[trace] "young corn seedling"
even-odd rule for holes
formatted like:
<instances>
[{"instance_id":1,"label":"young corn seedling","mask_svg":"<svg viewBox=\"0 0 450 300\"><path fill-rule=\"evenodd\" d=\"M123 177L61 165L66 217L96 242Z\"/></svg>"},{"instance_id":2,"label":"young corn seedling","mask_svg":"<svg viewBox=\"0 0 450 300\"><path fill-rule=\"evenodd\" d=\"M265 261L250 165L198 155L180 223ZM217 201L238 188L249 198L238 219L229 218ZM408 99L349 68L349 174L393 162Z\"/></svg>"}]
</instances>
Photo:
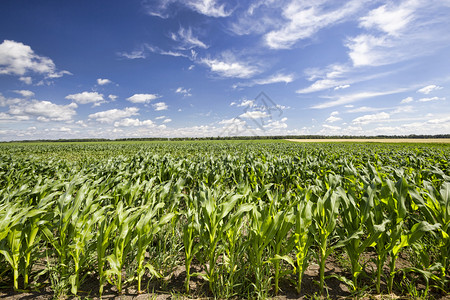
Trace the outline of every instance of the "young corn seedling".
<instances>
[{"instance_id":1,"label":"young corn seedling","mask_svg":"<svg viewBox=\"0 0 450 300\"><path fill-rule=\"evenodd\" d=\"M164 207L164 203L161 202L156 204L156 201L152 201L154 202L142 207L138 212L142 215L137 222L135 227L136 233L136 240L137 252L136 256L137 260L137 270L136 270L138 282L138 293L141 293L141 281L146 269L148 269L151 275L157 277L161 277L160 273L155 269L151 262L147 262L144 266L145 259L145 255L147 252L149 246L152 242L155 234L157 234L161 227L168 222L174 217L174 213L168 213L159 218L160 210Z\"/></svg>"},{"instance_id":2,"label":"young corn seedling","mask_svg":"<svg viewBox=\"0 0 450 300\"><path fill-rule=\"evenodd\" d=\"M305 195L304 199L299 199L298 204L294 206L295 230L294 237L295 235L296 270L297 274L297 293L300 294L303 275L308 265L308 257L309 249L312 243L313 238L310 232L310 227L312 223L312 203L309 198L311 194L309 190Z\"/></svg>"},{"instance_id":3,"label":"young corn seedling","mask_svg":"<svg viewBox=\"0 0 450 300\"><path fill-rule=\"evenodd\" d=\"M116 233L113 237L113 246L112 253L106 257L110 267L105 273L109 282L115 285L120 295L122 292L122 272L125 262L125 260L129 252L133 249L132 240L134 236L133 228L134 228L138 214L134 212L138 209L134 207L128 208L124 208L124 202L120 201L117 205L113 222L116 222Z\"/></svg>"},{"instance_id":4,"label":"young corn seedling","mask_svg":"<svg viewBox=\"0 0 450 300\"><path fill-rule=\"evenodd\" d=\"M319 291L323 294L325 274L324 275L326 258L337 248L344 245L341 243L337 243L333 245L329 245L329 241L334 239L335 227L336 227L337 217L339 214L340 198L337 193L330 189L329 189L323 197L319 197L312 207L313 225L312 230L315 242L319 249Z\"/></svg>"},{"instance_id":5,"label":"young corn seedling","mask_svg":"<svg viewBox=\"0 0 450 300\"><path fill-rule=\"evenodd\" d=\"M17 204L12 204L8 203L3 206L3 217L0 221L0 252L5 258L13 270L13 278L14 290L18 290L19 267L21 255L21 244L23 236L24 227L26 226L27 216L31 209L31 207L22 208Z\"/></svg>"},{"instance_id":6,"label":"young corn seedling","mask_svg":"<svg viewBox=\"0 0 450 300\"><path fill-rule=\"evenodd\" d=\"M106 252L110 245L115 231L117 227L116 222L112 222L111 218L112 212L109 210L112 206L104 207L105 211L103 220L99 220L100 222L97 232L97 244L97 266L99 278L99 294L101 298L103 292L103 288L106 281L107 277L105 269L106 257Z\"/></svg>"},{"instance_id":7,"label":"young corn seedling","mask_svg":"<svg viewBox=\"0 0 450 300\"><path fill-rule=\"evenodd\" d=\"M288 255L294 247L294 242L295 236L293 235L288 236L288 234L293 228L295 223L294 218L294 214L291 206L286 207L287 203L282 204L280 203L281 193L277 192L273 194L269 191L267 191L267 195L270 202L270 210L274 221L274 225L276 232L271 242L272 250L271 258L267 261L271 263L275 266L274 283L274 291L276 296L279 292L280 264L281 260L285 261L295 268L294 260ZM283 200L286 200L292 196L288 193Z\"/></svg>"},{"instance_id":8,"label":"young corn seedling","mask_svg":"<svg viewBox=\"0 0 450 300\"><path fill-rule=\"evenodd\" d=\"M185 287L186 293L189 293L189 288L191 273L190 269L191 265L193 259L200 249L200 244L195 242L195 240L198 236L200 227L197 209L188 206L184 213L186 217L186 221L183 225L183 232L182 236L184 248L185 260L186 277L185 282Z\"/></svg>"},{"instance_id":9,"label":"young corn seedling","mask_svg":"<svg viewBox=\"0 0 450 300\"><path fill-rule=\"evenodd\" d=\"M440 224L439 233L437 236L440 253L439 261L441 270L439 283L444 290L449 290L445 286L446 275L449 271L450 241L450 182L443 182L438 192L429 181L423 181L426 189L421 195L415 190L410 189L410 194L427 221L431 223Z\"/></svg>"},{"instance_id":10,"label":"young corn seedling","mask_svg":"<svg viewBox=\"0 0 450 300\"><path fill-rule=\"evenodd\" d=\"M370 246L375 246L382 233L384 232L387 221L381 224L373 224L373 218L374 192L371 186L367 186L366 191L358 204L352 194L350 194L340 187L337 190L342 200L342 228L338 229L341 239L345 243L344 247L350 260L351 265L353 290L358 290L358 277L362 271L362 267L359 260L363 252ZM365 234L365 240L361 239Z\"/></svg>"}]
</instances>

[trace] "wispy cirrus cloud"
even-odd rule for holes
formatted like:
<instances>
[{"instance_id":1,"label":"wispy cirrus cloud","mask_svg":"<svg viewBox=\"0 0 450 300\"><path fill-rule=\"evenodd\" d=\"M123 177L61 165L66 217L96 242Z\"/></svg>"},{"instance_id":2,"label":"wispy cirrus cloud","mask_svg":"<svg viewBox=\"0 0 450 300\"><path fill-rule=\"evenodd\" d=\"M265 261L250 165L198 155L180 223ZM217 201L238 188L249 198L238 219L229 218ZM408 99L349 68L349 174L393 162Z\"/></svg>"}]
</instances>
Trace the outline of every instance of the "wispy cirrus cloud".
<instances>
[{"instance_id":1,"label":"wispy cirrus cloud","mask_svg":"<svg viewBox=\"0 0 450 300\"><path fill-rule=\"evenodd\" d=\"M176 13L178 7L186 7L200 14L210 17L214 17L218 18L230 16L233 12L233 8L228 8L225 1L221 2L216 0L148 0L143 1L143 5L149 15L156 16L162 18L167 18Z\"/></svg>"},{"instance_id":2,"label":"wispy cirrus cloud","mask_svg":"<svg viewBox=\"0 0 450 300\"><path fill-rule=\"evenodd\" d=\"M427 95L434 91L442 89L443 87L432 84L424 87L416 91L419 93L425 94Z\"/></svg>"},{"instance_id":3,"label":"wispy cirrus cloud","mask_svg":"<svg viewBox=\"0 0 450 300\"><path fill-rule=\"evenodd\" d=\"M351 94L340 96L333 100L314 105L310 108L319 109L323 109L356 102L365 99L373 98L388 95L400 93L405 91L408 89L403 88L389 91L379 92L362 92Z\"/></svg>"},{"instance_id":4,"label":"wispy cirrus cloud","mask_svg":"<svg viewBox=\"0 0 450 300\"><path fill-rule=\"evenodd\" d=\"M295 78L294 74L277 73L270 76L264 78L256 79L253 80L248 82L240 82L233 85L233 88L242 87L251 87L257 85L264 85L278 83L291 83Z\"/></svg>"},{"instance_id":5,"label":"wispy cirrus cloud","mask_svg":"<svg viewBox=\"0 0 450 300\"><path fill-rule=\"evenodd\" d=\"M207 49L209 46L204 43L205 42L200 41L198 37L194 36L192 32L192 28L187 28L180 27L177 33L173 33L170 35L171 39L180 43L180 48L185 50L187 49L191 49L197 47L205 49Z\"/></svg>"},{"instance_id":6,"label":"wispy cirrus cloud","mask_svg":"<svg viewBox=\"0 0 450 300\"><path fill-rule=\"evenodd\" d=\"M360 1L352 0L341 6L335 6L331 3L322 1L312 2L306 2L292 1L283 7L282 14L284 18L284 22L279 29L273 30L265 34L264 39L267 46L273 49L288 49L295 45L298 41L310 38L323 28L342 22L359 11L363 3Z\"/></svg>"}]
</instances>

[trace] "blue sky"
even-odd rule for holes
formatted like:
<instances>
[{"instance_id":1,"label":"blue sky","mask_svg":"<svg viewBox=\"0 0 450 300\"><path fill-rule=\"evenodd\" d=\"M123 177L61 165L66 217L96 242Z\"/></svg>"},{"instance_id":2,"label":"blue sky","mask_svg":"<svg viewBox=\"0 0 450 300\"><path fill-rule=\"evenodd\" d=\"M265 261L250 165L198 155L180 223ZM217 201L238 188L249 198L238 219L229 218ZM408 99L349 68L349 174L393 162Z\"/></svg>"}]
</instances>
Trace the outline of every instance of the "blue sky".
<instances>
[{"instance_id":1,"label":"blue sky","mask_svg":"<svg viewBox=\"0 0 450 300\"><path fill-rule=\"evenodd\" d=\"M201 0L58 1L4 0L0 2L0 140L81 138L165 137L247 135L379 135L450 134L450 1L420 0L391 1L361 0L335 1L255 0L243 1Z\"/></svg>"}]
</instances>

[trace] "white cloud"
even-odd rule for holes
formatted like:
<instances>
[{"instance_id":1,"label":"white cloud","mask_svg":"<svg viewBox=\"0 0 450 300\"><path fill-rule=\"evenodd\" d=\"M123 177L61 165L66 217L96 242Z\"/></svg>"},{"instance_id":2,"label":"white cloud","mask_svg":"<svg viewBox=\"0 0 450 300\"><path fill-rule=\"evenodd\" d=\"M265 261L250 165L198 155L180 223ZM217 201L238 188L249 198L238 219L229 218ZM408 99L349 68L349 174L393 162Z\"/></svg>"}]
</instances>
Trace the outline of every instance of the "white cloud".
<instances>
[{"instance_id":1,"label":"white cloud","mask_svg":"<svg viewBox=\"0 0 450 300\"><path fill-rule=\"evenodd\" d=\"M229 105L231 106L244 107L252 107L254 104L255 100L246 99L242 99L239 103L235 102L233 102Z\"/></svg>"},{"instance_id":2,"label":"white cloud","mask_svg":"<svg viewBox=\"0 0 450 300\"><path fill-rule=\"evenodd\" d=\"M392 5L383 5L369 12L367 16L360 18L360 25L365 28L370 29L375 28L385 32L390 35L398 35L402 30L406 28L409 23L413 20L413 15L416 1L405 1L396 7L392 7Z\"/></svg>"},{"instance_id":3,"label":"white cloud","mask_svg":"<svg viewBox=\"0 0 450 300\"><path fill-rule=\"evenodd\" d=\"M241 62L237 60L231 52L222 53L222 57L219 59L214 59L204 58L199 61L209 67L211 71L223 77L227 77L244 78L249 78L260 72L258 68L247 63Z\"/></svg>"},{"instance_id":4,"label":"white cloud","mask_svg":"<svg viewBox=\"0 0 450 300\"><path fill-rule=\"evenodd\" d=\"M429 85L422 88L416 91L419 93L425 94L427 95L434 91L442 89L443 88L439 86L432 84L434 85Z\"/></svg>"},{"instance_id":5,"label":"white cloud","mask_svg":"<svg viewBox=\"0 0 450 300\"><path fill-rule=\"evenodd\" d=\"M449 18L443 16L448 14L450 6L444 4L440 1L429 1L407 0L397 4L392 4L397 2L393 1L388 4L378 7L359 19L361 27L368 30L355 37L350 37L345 45L350 49L348 53L355 67L364 66L378 66L397 63L421 56L429 55L448 45L450 37L445 29L450 25Z\"/></svg>"},{"instance_id":6,"label":"white cloud","mask_svg":"<svg viewBox=\"0 0 450 300\"><path fill-rule=\"evenodd\" d=\"M278 83L284 83L286 84L292 82L295 78L296 77L292 74L288 74L278 73L268 77L259 79L256 79L246 83L238 83L234 85L233 84L233 88L242 87L251 87L257 85L264 85Z\"/></svg>"},{"instance_id":7,"label":"white cloud","mask_svg":"<svg viewBox=\"0 0 450 300\"><path fill-rule=\"evenodd\" d=\"M92 114L91 114L87 117L101 123L112 123L123 118L125 118L133 116L138 115L139 108L133 107L127 107L124 109L113 109L105 111L103 111Z\"/></svg>"},{"instance_id":8,"label":"white cloud","mask_svg":"<svg viewBox=\"0 0 450 300\"><path fill-rule=\"evenodd\" d=\"M384 37L377 37L370 35L366 34L362 34L355 37L349 39L346 45L350 50L348 54L352 61L354 66L368 66L382 64L385 55L384 50L393 46L389 40Z\"/></svg>"},{"instance_id":9,"label":"white cloud","mask_svg":"<svg viewBox=\"0 0 450 300\"><path fill-rule=\"evenodd\" d=\"M187 6L201 14L208 16L215 17L227 17L231 15L233 11L231 10L226 10L225 5L226 4L218 4L216 0L188 0L186 3Z\"/></svg>"},{"instance_id":10,"label":"white cloud","mask_svg":"<svg viewBox=\"0 0 450 300\"><path fill-rule=\"evenodd\" d=\"M95 105L93 106L98 106L106 101L103 97L103 94L99 94L98 92L89 92L85 91L85 92L75 94L71 94L65 97L66 99L75 101L76 103L81 104L85 104L92 103Z\"/></svg>"},{"instance_id":11,"label":"white cloud","mask_svg":"<svg viewBox=\"0 0 450 300\"><path fill-rule=\"evenodd\" d=\"M172 119L168 118L164 120L163 123L168 123L172 121Z\"/></svg>"},{"instance_id":12,"label":"white cloud","mask_svg":"<svg viewBox=\"0 0 450 300\"><path fill-rule=\"evenodd\" d=\"M332 130L334 131L341 130L341 127L337 126L327 125L328 124L323 124L322 127L328 130Z\"/></svg>"},{"instance_id":13,"label":"white cloud","mask_svg":"<svg viewBox=\"0 0 450 300\"><path fill-rule=\"evenodd\" d=\"M339 113L338 111L333 111L330 115L325 121L325 122L329 123L333 123L339 121L343 120L342 119L341 117L336 117L340 114Z\"/></svg>"},{"instance_id":14,"label":"white cloud","mask_svg":"<svg viewBox=\"0 0 450 300\"><path fill-rule=\"evenodd\" d=\"M390 118L390 116L388 113L384 112L379 112L381 113L366 115L359 117L355 118L352 122L353 124L357 124L364 125L371 123L384 121Z\"/></svg>"},{"instance_id":15,"label":"white cloud","mask_svg":"<svg viewBox=\"0 0 450 300\"><path fill-rule=\"evenodd\" d=\"M28 85L31 85L32 83L32 78L28 76L23 76L18 79Z\"/></svg>"},{"instance_id":16,"label":"white cloud","mask_svg":"<svg viewBox=\"0 0 450 300\"><path fill-rule=\"evenodd\" d=\"M364 106L360 107L348 110L347 112L349 113L353 113L368 112L379 111L384 109L382 108L376 108Z\"/></svg>"},{"instance_id":17,"label":"white cloud","mask_svg":"<svg viewBox=\"0 0 450 300\"><path fill-rule=\"evenodd\" d=\"M241 118L255 119L258 118L264 118L270 116L264 111L248 111L240 115Z\"/></svg>"},{"instance_id":18,"label":"white cloud","mask_svg":"<svg viewBox=\"0 0 450 300\"><path fill-rule=\"evenodd\" d=\"M142 59L146 58L145 51L142 49L138 50L135 50L129 53L125 52L118 52L117 55L128 59Z\"/></svg>"},{"instance_id":19,"label":"white cloud","mask_svg":"<svg viewBox=\"0 0 450 300\"><path fill-rule=\"evenodd\" d=\"M172 40L176 41L181 43L181 48L185 50L187 49L191 49L197 47L205 49L206 49L210 46L208 46L193 35L192 30L191 28L186 29L182 27L181 26L177 34L173 33L172 34L171 36Z\"/></svg>"},{"instance_id":20,"label":"white cloud","mask_svg":"<svg viewBox=\"0 0 450 300\"><path fill-rule=\"evenodd\" d=\"M30 101L23 101L17 104L10 105L9 114L14 116L17 120L17 118L25 120L29 119L29 117L36 117L36 120L45 122L52 121L71 121L76 114L77 104L73 103L66 105L58 105L53 103L49 101L43 101L34 100Z\"/></svg>"},{"instance_id":21,"label":"white cloud","mask_svg":"<svg viewBox=\"0 0 450 300\"><path fill-rule=\"evenodd\" d=\"M344 84L346 85L340 85L335 87L334 90L337 90L349 88L351 86L348 84Z\"/></svg>"},{"instance_id":22,"label":"white cloud","mask_svg":"<svg viewBox=\"0 0 450 300\"><path fill-rule=\"evenodd\" d=\"M98 78L97 80L97 84L100 85L104 85L112 83L111 80L107 79Z\"/></svg>"},{"instance_id":23,"label":"white cloud","mask_svg":"<svg viewBox=\"0 0 450 300\"><path fill-rule=\"evenodd\" d=\"M115 101L118 97L118 96L111 94L109 96L108 94L108 98L112 101Z\"/></svg>"},{"instance_id":24,"label":"white cloud","mask_svg":"<svg viewBox=\"0 0 450 300\"><path fill-rule=\"evenodd\" d=\"M410 103L414 101L413 97L405 97L407 98L402 99L400 103L403 104Z\"/></svg>"},{"instance_id":25,"label":"white cloud","mask_svg":"<svg viewBox=\"0 0 450 300\"><path fill-rule=\"evenodd\" d=\"M158 120L166 118L166 116L160 116L158 117L154 118L157 120Z\"/></svg>"},{"instance_id":26,"label":"white cloud","mask_svg":"<svg viewBox=\"0 0 450 300\"><path fill-rule=\"evenodd\" d=\"M125 118L124 119L114 122L114 127L131 127L146 126L150 126L151 127L156 125L152 122L154 121L148 120L140 121L139 119Z\"/></svg>"},{"instance_id":27,"label":"white cloud","mask_svg":"<svg viewBox=\"0 0 450 300\"><path fill-rule=\"evenodd\" d=\"M347 104L359 101L359 100L377 97L382 96L399 93L405 91L405 89L396 89L398 90L394 90L382 92L362 92L353 94L345 95L340 97L335 100L325 102L315 105L314 104L311 108L321 109L326 108Z\"/></svg>"},{"instance_id":28,"label":"white cloud","mask_svg":"<svg viewBox=\"0 0 450 300\"><path fill-rule=\"evenodd\" d=\"M54 62L49 58L35 54L31 47L22 43L9 40L5 40L0 45L0 74L13 75L18 75L25 79L22 75L31 72L42 74L49 78L55 78L63 76L65 74L70 74L70 72L66 71L57 72ZM30 82L28 79L23 82Z\"/></svg>"},{"instance_id":29,"label":"white cloud","mask_svg":"<svg viewBox=\"0 0 450 300\"><path fill-rule=\"evenodd\" d=\"M444 97L431 97L429 98L421 98L417 101L422 102L438 101L443 101L447 99Z\"/></svg>"},{"instance_id":30,"label":"white cloud","mask_svg":"<svg viewBox=\"0 0 450 300\"><path fill-rule=\"evenodd\" d=\"M182 87L178 87L175 92L176 93L181 94L185 97L188 97L193 95L190 92L191 89L186 89Z\"/></svg>"},{"instance_id":31,"label":"white cloud","mask_svg":"<svg viewBox=\"0 0 450 300\"><path fill-rule=\"evenodd\" d=\"M167 104L163 102L159 102L157 103L156 103L152 105L155 111L158 111L167 110L168 108Z\"/></svg>"},{"instance_id":32,"label":"white cloud","mask_svg":"<svg viewBox=\"0 0 450 300\"><path fill-rule=\"evenodd\" d=\"M340 7L334 7L328 11L324 6L331 6L331 3L324 4L323 1L311 2L292 1L283 7L283 16L286 21L279 29L268 32L265 36L265 41L268 47L274 49L287 49L292 47L297 41L309 38L315 34L321 29L341 22L358 11L363 2L359 1L349 1L344 5Z\"/></svg>"},{"instance_id":33,"label":"white cloud","mask_svg":"<svg viewBox=\"0 0 450 300\"><path fill-rule=\"evenodd\" d=\"M280 129L284 129L288 127L289 126L285 123L287 120L287 118L284 118L280 120L269 120L267 124L263 126L264 128L269 130Z\"/></svg>"},{"instance_id":34,"label":"white cloud","mask_svg":"<svg viewBox=\"0 0 450 300\"><path fill-rule=\"evenodd\" d=\"M126 99L127 100L133 103L148 103L156 99L160 98L162 97L156 94L134 94L134 95Z\"/></svg>"},{"instance_id":35,"label":"white cloud","mask_svg":"<svg viewBox=\"0 0 450 300\"><path fill-rule=\"evenodd\" d=\"M14 92L19 94L22 95L22 96L27 98L32 97L35 95L34 92L27 90L14 90Z\"/></svg>"}]
</instances>

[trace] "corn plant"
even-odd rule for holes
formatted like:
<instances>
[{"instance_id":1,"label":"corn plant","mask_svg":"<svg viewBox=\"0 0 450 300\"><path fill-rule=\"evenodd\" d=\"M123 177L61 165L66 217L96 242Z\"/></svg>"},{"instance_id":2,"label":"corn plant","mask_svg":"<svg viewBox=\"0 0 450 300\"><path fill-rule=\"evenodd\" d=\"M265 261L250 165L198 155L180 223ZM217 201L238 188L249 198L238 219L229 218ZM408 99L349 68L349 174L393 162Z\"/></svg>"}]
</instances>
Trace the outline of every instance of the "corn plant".
<instances>
[{"instance_id":1,"label":"corn plant","mask_svg":"<svg viewBox=\"0 0 450 300\"><path fill-rule=\"evenodd\" d=\"M440 284L444 289L445 277L449 270L450 242L450 182L444 182L438 192L430 182L424 181L426 190L420 194L415 190L410 190L411 195L419 207L425 218L428 222L440 224L439 233L435 238L439 241L438 246L440 250L439 264L441 269L440 274Z\"/></svg>"},{"instance_id":2,"label":"corn plant","mask_svg":"<svg viewBox=\"0 0 450 300\"><path fill-rule=\"evenodd\" d=\"M119 293L122 293L122 271L128 254L133 249L132 240L134 237L134 233L133 229L135 225L138 214L135 213L137 208L133 207L125 209L123 201L119 201L115 211L113 222L115 222L116 232L115 236L112 237L112 247L113 245L112 253L105 258L109 264L109 269L104 272L107 278L110 283L115 285Z\"/></svg>"},{"instance_id":3,"label":"corn plant","mask_svg":"<svg viewBox=\"0 0 450 300\"><path fill-rule=\"evenodd\" d=\"M136 256L137 262L137 268L136 270L138 282L138 292L141 293L141 281L146 268L150 273L150 274L156 277L161 277L160 273L155 269L151 262L147 262L144 266L145 259L145 255L147 252L148 248L152 242L155 234L157 234L161 227L168 222L174 217L174 213L168 213L160 217L159 215L160 211L164 206L164 202L157 203L153 202L144 206L138 211L141 215L135 226L137 252Z\"/></svg>"},{"instance_id":4,"label":"corn plant","mask_svg":"<svg viewBox=\"0 0 450 300\"><path fill-rule=\"evenodd\" d=\"M111 243L113 238L113 234L117 227L117 222L111 222L111 216L112 212L108 209L112 206L105 206L104 218L100 221L96 235L97 264L97 267L99 279L99 294L101 298L103 291L104 285L106 281L107 277L105 266L107 254L106 252Z\"/></svg>"},{"instance_id":5,"label":"corn plant","mask_svg":"<svg viewBox=\"0 0 450 300\"><path fill-rule=\"evenodd\" d=\"M184 248L185 264L186 274L185 285L185 289L188 294L189 288L191 273L191 264L193 259L200 249L200 244L195 241L198 236L200 227L199 223L198 212L196 208L188 206L184 212L186 219L183 225L183 231L182 236Z\"/></svg>"},{"instance_id":6,"label":"corn plant","mask_svg":"<svg viewBox=\"0 0 450 300\"><path fill-rule=\"evenodd\" d=\"M309 250L313 240L310 229L312 222L312 203L310 200L311 191L305 192L304 199L299 199L298 204L294 206L295 230L294 236L295 236L295 250L296 264L297 280L297 284L296 288L299 295L300 294L303 275L308 265Z\"/></svg>"},{"instance_id":7,"label":"corn plant","mask_svg":"<svg viewBox=\"0 0 450 300\"><path fill-rule=\"evenodd\" d=\"M18 204L10 204L8 203L2 207L4 212L0 221L0 252L5 258L13 270L13 279L14 289L18 290L19 265L21 254L21 243L23 236L22 236L27 218L27 215L31 209L31 207L25 208L20 207Z\"/></svg>"},{"instance_id":8,"label":"corn plant","mask_svg":"<svg viewBox=\"0 0 450 300\"><path fill-rule=\"evenodd\" d=\"M337 193L330 189L329 188L323 197L319 197L312 207L312 213L313 225L312 230L316 246L318 247L319 275L319 289L323 294L324 281L325 277L324 272L326 259L336 248L344 246L340 243L329 244L335 242L336 237L335 234L335 230L337 222L337 218L339 214L340 198Z\"/></svg>"}]
</instances>

